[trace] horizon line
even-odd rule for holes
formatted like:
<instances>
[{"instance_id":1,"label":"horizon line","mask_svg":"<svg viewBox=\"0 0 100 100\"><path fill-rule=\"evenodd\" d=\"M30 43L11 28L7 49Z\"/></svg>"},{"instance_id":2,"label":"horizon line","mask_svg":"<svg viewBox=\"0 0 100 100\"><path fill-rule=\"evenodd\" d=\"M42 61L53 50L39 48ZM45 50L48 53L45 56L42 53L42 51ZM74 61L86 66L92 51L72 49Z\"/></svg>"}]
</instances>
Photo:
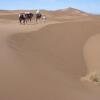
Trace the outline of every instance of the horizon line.
<instances>
[{"instance_id":1,"label":"horizon line","mask_svg":"<svg viewBox=\"0 0 100 100\"><path fill-rule=\"evenodd\" d=\"M36 9L43 10L50 11L54 11L66 9L70 9L68 8L73 9L80 10L81 11L89 14L100 15L100 13L96 13L90 12L76 8L72 7L65 7L67 8L63 8L51 9L44 9L40 8L40 9L39 8L27 9L0 9L0 10L7 11L5 10L10 11L14 11L19 10L17 11L24 10L38 10Z\"/></svg>"}]
</instances>

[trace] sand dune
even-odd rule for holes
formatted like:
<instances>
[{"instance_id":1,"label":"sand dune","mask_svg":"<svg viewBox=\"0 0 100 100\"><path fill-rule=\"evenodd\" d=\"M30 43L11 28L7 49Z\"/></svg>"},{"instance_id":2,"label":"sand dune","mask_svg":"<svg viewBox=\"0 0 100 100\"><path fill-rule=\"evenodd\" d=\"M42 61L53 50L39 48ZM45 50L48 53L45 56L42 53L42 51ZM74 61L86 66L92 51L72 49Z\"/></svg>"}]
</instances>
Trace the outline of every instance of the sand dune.
<instances>
[{"instance_id":1,"label":"sand dune","mask_svg":"<svg viewBox=\"0 0 100 100\"><path fill-rule=\"evenodd\" d=\"M42 23L37 24L33 21L32 23L28 23L27 25L20 25L17 21L17 17L15 16L16 15L12 16L14 14L11 14L7 15L3 15L3 16L0 20L0 33L1 31L0 38L0 75L0 99L3 100L59 100L99 100L100 98L99 94L100 90L100 87L85 81L81 81L81 78L85 76L89 73L91 73L92 64L94 68L94 65L99 62L92 62L91 56L94 57L92 52L94 47L95 47L97 51L98 44L97 46L94 45L100 42L98 42L91 41L91 36L95 35L99 33L100 33L100 21L98 20L100 17L94 16L81 16L75 17L77 16L71 16L66 19L65 16L59 18L55 18L51 16L46 23ZM90 43L86 41L90 39ZM95 44L93 45L91 47L91 44ZM98 52L96 56L97 58ZM50 16L50 14L47 15ZM14 18L14 20L11 19ZM98 40L99 41L99 37Z\"/></svg>"},{"instance_id":2,"label":"sand dune","mask_svg":"<svg viewBox=\"0 0 100 100\"><path fill-rule=\"evenodd\" d=\"M66 17L74 17L72 16L76 17L74 16L78 17L82 16L85 17L91 15L87 13L79 10L78 9L70 8L65 8L67 9L62 9L53 11L41 10L41 13L45 15L50 19L55 19L56 21L56 18L61 18L62 17L63 19L63 16L66 20ZM35 10L10 10L12 11L6 10L1 10L0 13L0 19L11 19L12 20L13 19L14 20L18 18L18 14L21 13L26 12L30 12L34 13L37 11Z\"/></svg>"}]
</instances>

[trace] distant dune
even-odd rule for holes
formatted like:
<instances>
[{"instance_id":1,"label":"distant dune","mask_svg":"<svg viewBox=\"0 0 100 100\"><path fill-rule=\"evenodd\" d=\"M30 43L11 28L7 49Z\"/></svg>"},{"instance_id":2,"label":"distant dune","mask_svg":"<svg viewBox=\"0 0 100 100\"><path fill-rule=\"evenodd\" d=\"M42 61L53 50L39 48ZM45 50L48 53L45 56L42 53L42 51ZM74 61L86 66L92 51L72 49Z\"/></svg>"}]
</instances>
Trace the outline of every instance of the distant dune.
<instances>
[{"instance_id":1,"label":"distant dune","mask_svg":"<svg viewBox=\"0 0 100 100\"><path fill-rule=\"evenodd\" d=\"M41 10L41 13L47 16L48 20L61 21L61 23L64 19L67 20L65 19L70 19L72 16L73 19L77 19L79 17L87 17L91 15L89 14L73 8L67 8L65 9L55 10L55 11ZM18 20L18 14L21 13L26 12L30 12L34 13L37 11L35 10L1 10L0 13L0 19L11 20Z\"/></svg>"},{"instance_id":2,"label":"distant dune","mask_svg":"<svg viewBox=\"0 0 100 100\"><path fill-rule=\"evenodd\" d=\"M100 69L99 66L99 49L100 51L99 44L99 35L95 35L100 33L100 16L94 16L76 9L73 8L63 9L55 11L50 11L42 10L41 12L48 17L46 24L41 21L37 24L33 19L31 23L27 23L26 25L22 25L18 23L18 13L22 12L24 11L0 11L0 68L0 100L100 100L100 87L94 84L92 84L95 79L96 83L96 77L92 81L90 77L92 76L94 77L96 72L95 71ZM83 81L88 78L86 77L89 76L89 80L87 81ZM92 82L87 82L90 80Z\"/></svg>"},{"instance_id":3,"label":"distant dune","mask_svg":"<svg viewBox=\"0 0 100 100\"><path fill-rule=\"evenodd\" d=\"M54 11L53 15L54 14L60 16L66 15L69 16L82 16L82 15L86 16L90 15L88 13L81 11L77 9L71 8L65 8L67 9L62 9Z\"/></svg>"}]
</instances>

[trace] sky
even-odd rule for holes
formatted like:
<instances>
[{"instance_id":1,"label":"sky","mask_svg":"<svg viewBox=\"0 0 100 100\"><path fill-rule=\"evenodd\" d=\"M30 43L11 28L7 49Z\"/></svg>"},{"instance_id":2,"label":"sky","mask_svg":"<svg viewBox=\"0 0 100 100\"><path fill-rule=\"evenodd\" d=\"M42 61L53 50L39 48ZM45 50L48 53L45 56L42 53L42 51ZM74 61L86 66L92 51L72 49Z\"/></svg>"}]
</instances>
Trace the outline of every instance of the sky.
<instances>
[{"instance_id":1,"label":"sky","mask_svg":"<svg viewBox=\"0 0 100 100\"><path fill-rule=\"evenodd\" d=\"M0 0L0 9L5 10L13 10L18 9L16 10L21 9L42 9L53 10L66 8L70 7L79 9L87 12L96 14L100 14L100 0Z\"/></svg>"}]
</instances>

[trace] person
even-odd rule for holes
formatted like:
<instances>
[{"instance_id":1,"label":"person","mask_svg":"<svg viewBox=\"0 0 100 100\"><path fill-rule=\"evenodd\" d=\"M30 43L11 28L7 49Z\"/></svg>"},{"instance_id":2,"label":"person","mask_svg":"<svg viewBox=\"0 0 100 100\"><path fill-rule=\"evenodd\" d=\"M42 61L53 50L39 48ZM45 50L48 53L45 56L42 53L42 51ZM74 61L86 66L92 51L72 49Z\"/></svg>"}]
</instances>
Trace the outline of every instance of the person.
<instances>
[{"instance_id":1,"label":"person","mask_svg":"<svg viewBox=\"0 0 100 100\"><path fill-rule=\"evenodd\" d=\"M45 21L47 20L46 15L42 15L42 18L43 22L47 22Z\"/></svg>"},{"instance_id":2,"label":"person","mask_svg":"<svg viewBox=\"0 0 100 100\"><path fill-rule=\"evenodd\" d=\"M36 10L36 14L40 14L40 10Z\"/></svg>"},{"instance_id":3,"label":"person","mask_svg":"<svg viewBox=\"0 0 100 100\"><path fill-rule=\"evenodd\" d=\"M24 13L20 13L19 16L19 22L22 23L22 20L25 25L26 21L26 17Z\"/></svg>"}]
</instances>

